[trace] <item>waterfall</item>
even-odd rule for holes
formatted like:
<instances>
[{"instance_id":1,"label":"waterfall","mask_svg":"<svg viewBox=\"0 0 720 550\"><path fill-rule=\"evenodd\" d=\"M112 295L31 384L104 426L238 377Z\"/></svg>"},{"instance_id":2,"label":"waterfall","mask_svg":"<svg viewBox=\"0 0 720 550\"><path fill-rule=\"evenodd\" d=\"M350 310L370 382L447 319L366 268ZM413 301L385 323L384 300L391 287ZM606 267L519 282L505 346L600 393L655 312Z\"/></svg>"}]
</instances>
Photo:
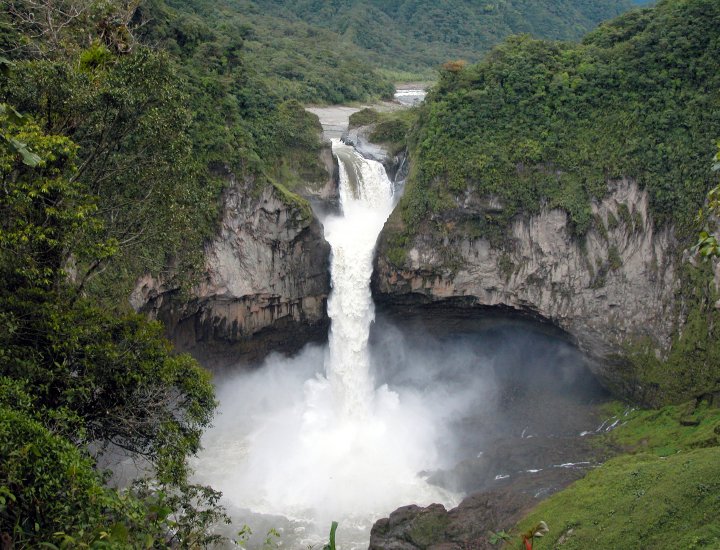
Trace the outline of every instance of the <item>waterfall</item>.
<instances>
[{"instance_id":1,"label":"waterfall","mask_svg":"<svg viewBox=\"0 0 720 550\"><path fill-rule=\"evenodd\" d=\"M432 416L432 409L416 388L399 392L374 382L368 342L375 311L370 290L375 242L395 203L393 187L380 163L364 158L353 148L333 139L333 152L339 161L341 214L323 219L325 235L332 248L332 288L327 307L332 324L327 347L308 346L294 358L270 357L262 368L225 383L218 392L223 408L214 428L204 437L205 449L197 464L204 474L197 479L223 490L224 501L244 523L253 524L266 514L275 528L280 515L292 523L292 548L319 545L326 537L331 520L340 521L338 536L344 548L366 548L373 521L408 503L426 505L437 501L449 505L457 502L456 496L430 484L418 473L439 467L437 440L443 428Z\"/></svg>"},{"instance_id":2,"label":"waterfall","mask_svg":"<svg viewBox=\"0 0 720 550\"><path fill-rule=\"evenodd\" d=\"M381 163L361 157L354 148L333 139L333 152L338 159L340 180L340 199L343 215L325 220L325 236L332 249L331 275L332 290L328 303L328 313L331 320L331 329L329 337L329 352L325 367L339 413L352 417L366 417L373 397L374 387L370 372L368 345L370 326L374 318L374 307L369 285L373 267L373 254L378 236L394 205L393 187Z\"/></svg>"}]
</instances>

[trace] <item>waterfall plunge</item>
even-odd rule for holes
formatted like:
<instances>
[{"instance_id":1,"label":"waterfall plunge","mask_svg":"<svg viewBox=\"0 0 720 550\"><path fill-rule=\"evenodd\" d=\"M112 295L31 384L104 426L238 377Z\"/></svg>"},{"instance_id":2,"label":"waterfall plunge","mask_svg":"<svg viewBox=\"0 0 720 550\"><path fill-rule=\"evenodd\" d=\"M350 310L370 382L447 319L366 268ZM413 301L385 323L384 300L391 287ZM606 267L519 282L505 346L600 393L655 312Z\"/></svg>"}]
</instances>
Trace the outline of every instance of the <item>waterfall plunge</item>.
<instances>
[{"instance_id":1,"label":"waterfall plunge","mask_svg":"<svg viewBox=\"0 0 720 550\"><path fill-rule=\"evenodd\" d=\"M205 447L197 466L199 480L222 491L230 505L259 514L282 515L302 524L298 547L325 537L331 520L340 520L339 540L346 539L352 547L366 546L370 527L376 519L405 504L455 503L453 496L425 482L417 473L437 466L437 426L421 396L411 393L401 396L384 386L374 388L368 348L369 329L375 314L369 286L376 240L394 205L393 187L380 163L362 158L353 148L333 140L333 151L339 162L342 215L324 219L325 235L332 248L332 290L327 309L332 323L327 350L308 347L295 359L270 359L262 369L219 388L221 415L204 441ZM325 373L317 371L320 362L324 362Z\"/></svg>"},{"instance_id":2,"label":"waterfall plunge","mask_svg":"<svg viewBox=\"0 0 720 550\"><path fill-rule=\"evenodd\" d=\"M335 141L332 149L338 159L340 175L340 198L343 215L325 220L325 236L332 249L332 291L328 304L328 313L331 320L331 330L329 338L329 354L325 365L338 413L344 415L346 419L365 419L372 404L374 390L371 378L368 348L370 326L374 318L374 307L369 286L373 265L373 254L378 236L394 205L393 186L380 163L364 159L351 147Z\"/></svg>"}]
</instances>

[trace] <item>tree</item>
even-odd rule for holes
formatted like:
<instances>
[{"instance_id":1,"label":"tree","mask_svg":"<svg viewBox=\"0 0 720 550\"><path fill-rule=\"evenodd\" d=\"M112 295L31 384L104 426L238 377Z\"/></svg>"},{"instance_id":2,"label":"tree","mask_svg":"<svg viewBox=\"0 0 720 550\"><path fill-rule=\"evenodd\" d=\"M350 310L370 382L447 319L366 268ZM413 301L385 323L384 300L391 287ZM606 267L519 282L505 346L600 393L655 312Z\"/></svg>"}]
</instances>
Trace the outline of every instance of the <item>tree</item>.
<instances>
[{"instance_id":1,"label":"tree","mask_svg":"<svg viewBox=\"0 0 720 550\"><path fill-rule=\"evenodd\" d=\"M702 257L720 257L720 246L716 236L706 229L700 232L698 241L695 246ZM720 217L720 186L717 186L710 190L707 196L707 205L705 211L701 210L698 219L707 221L708 215L716 218ZM718 141L718 153L713 157L712 171L720 172L720 141Z\"/></svg>"},{"instance_id":2,"label":"tree","mask_svg":"<svg viewBox=\"0 0 720 550\"><path fill-rule=\"evenodd\" d=\"M169 547L198 548L217 541L221 538L208 532L213 523L224 520L223 512L217 508L218 493L203 487L185 486L181 492L165 487L151 488L145 483L123 492L105 487L103 476L94 469L93 461L68 440L50 430L37 419L32 407L32 400L22 384L0 376L0 542L3 548L37 548L42 543L47 548L165 548Z\"/></svg>"},{"instance_id":3,"label":"tree","mask_svg":"<svg viewBox=\"0 0 720 550\"><path fill-rule=\"evenodd\" d=\"M208 524L222 518L214 490L188 485L186 457L198 451L202 429L209 424L215 405L210 376L188 355L173 355L160 326L137 315L116 316L84 297L71 277L74 263L111 257L116 247L112 239L103 240L103 225L94 198L75 177L77 146L67 137L45 133L31 118L4 104L0 108L0 272L3 282L0 292L0 529L15 544L34 546L59 530L67 533L67 547L105 537L114 524L121 525L114 536L129 542L155 506L154 521L139 531L164 546L169 538L205 540ZM131 456L143 459L152 471L154 480L126 496L102 488L103 475L93 470L94 458L109 449L122 449ZM193 505L198 502L209 509L200 514Z\"/></svg>"},{"instance_id":4,"label":"tree","mask_svg":"<svg viewBox=\"0 0 720 550\"><path fill-rule=\"evenodd\" d=\"M6 5L7 10L6 14L11 24L25 39L14 43L12 50L25 56L40 57L59 56L66 52L68 44L80 42L98 34L102 42L120 52L129 52L136 42L129 26L140 2L136 0L105 2L97 2L93 0L7 0Z\"/></svg>"}]
</instances>

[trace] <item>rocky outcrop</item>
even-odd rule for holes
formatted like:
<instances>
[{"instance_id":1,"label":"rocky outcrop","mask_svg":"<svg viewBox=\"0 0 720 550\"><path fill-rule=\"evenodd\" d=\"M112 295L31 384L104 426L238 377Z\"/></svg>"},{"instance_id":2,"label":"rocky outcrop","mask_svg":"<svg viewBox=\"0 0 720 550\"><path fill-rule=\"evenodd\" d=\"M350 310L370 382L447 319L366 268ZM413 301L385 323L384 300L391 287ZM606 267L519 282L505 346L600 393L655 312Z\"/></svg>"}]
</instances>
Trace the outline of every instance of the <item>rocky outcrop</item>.
<instances>
[{"instance_id":1,"label":"rocky outcrop","mask_svg":"<svg viewBox=\"0 0 720 550\"><path fill-rule=\"evenodd\" d=\"M391 156L387 149L380 144L372 142L369 137L375 128L375 124L361 126L348 129L342 136L342 140L349 145L353 145L358 152L366 158L380 162L384 164L390 163L392 160Z\"/></svg>"},{"instance_id":2,"label":"rocky outcrop","mask_svg":"<svg viewBox=\"0 0 720 550\"><path fill-rule=\"evenodd\" d=\"M248 183L233 181L223 198L222 220L217 235L205 248L205 267L202 279L192 290L189 298L181 299L174 290L165 288L149 276L139 281L132 298L134 307L147 311L164 322L177 348L191 352L208 364L221 361L226 363L228 358L255 360L272 351L290 352L298 349L309 340L325 338L327 329L326 301L329 291L329 245L325 242L320 224L311 214L307 204L271 186L267 186L259 193Z\"/></svg>"},{"instance_id":3,"label":"rocky outcrop","mask_svg":"<svg viewBox=\"0 0 720 550\"><path fill-rule=\"evenodd\" d=\"M371 530L370 550L462 550L469 548L480 550L497 548L491 541L490 536L493 531L509 530L533 504L533 500L519 494L503 491L491 491L474 495L464 500L458 507L448 511L441 504L433 504L424 508L414 505L402 507L391 513L389 517L376 522Z\"/></svg>"},{"instance_id":4,"label":"rocky outcrop","mask_svg":"<svg viewBox=\"0 0 720 550\"><path fill-rule=\"evenodd\" d=\"M342 136L342 141L354 147L365 158L377 161L384 165L389 178L398 186L402 186L407 176L409 167L407 159L407 151L403 150L393 156L383 144L374 143L369 139L376 126L375 124L362 126L348 129Z\"/></svg>"},{"instance_id":5,"label":"rocky outcrop","mask_svg":"<svg viewBox=\"0 0 720 550\"><path fill-rule=\"evenodd\" d=\"M501 242L492 242L486 238L473 238L468 227L477 219L502 209L502 204L494 200L468 195L459 199L455 210L416 232L402 248L403 258L397 255L398 211L393 216L382 233L373 285L376 300L385 303L419 304L448 301L466 308L501 307L549 321L567 332L578 346L596 360L593 369L610 386L620 383L614 367L620 364L627 342L646 337L656 344L656 354L661 355L669 348L678 316L674 296L679 284L673 254L677 248L672 228L656 229L650 215L648 195L631 180L609 182L607 198L592 205L595 222L583 240L573 236L565 211L544 208L538 215L515 218Z\"/></svg>"}]
</instances>

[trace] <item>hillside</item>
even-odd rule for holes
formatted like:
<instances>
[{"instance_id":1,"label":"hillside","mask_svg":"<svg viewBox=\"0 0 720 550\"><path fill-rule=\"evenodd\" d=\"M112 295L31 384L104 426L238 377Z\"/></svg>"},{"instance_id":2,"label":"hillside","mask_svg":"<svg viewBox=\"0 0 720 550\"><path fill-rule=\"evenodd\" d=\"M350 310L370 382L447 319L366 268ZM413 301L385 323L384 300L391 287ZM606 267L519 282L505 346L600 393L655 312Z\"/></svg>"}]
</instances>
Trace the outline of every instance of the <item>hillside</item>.
<instances>
[{"instance_id":1,"label":"hillside","mask_svg":"<svg viewBox=\"0 0 720 550\"><path fill-rule=\"evenodd\" d=\"M412 189L404 201L406 219L420 220L425 209L470 185L482 193L497 194L514 207L506 208L504 216L536 210L544 200L567 210L579 235L591 225L590 199L604 196L606 177L634 177L650 188L652 207L657 220L688 224L705 197L711 178L708 165L720 127L717 111L718 74L712 69L717 59L716 27L718 15L715 2L665 2L656 9L634 12L606 24L587 36L579 46L516 37L496 48L484 62L464 68L449 68L421 111L419 126L411 139L416 160L418 188L430 184L433 192L418 205L421 196ZM519 165L525 166L526 178L515 178ZM557 176L546 171L547 165L558 170Z\"/></svg>"},{"instance_id":2,"label":"hillside","mask_svg":"<svg viewBox=\"0 0 720 550\"><path fill-rule=\"evenodd\" d=\"M455 0L440 3L427 0L336 0L332 2L273 0L255 0L255 6L276 16L289 16L334 31L342 37L343 48L359 47L373 63L393 71L426 72L451 59L479 60L490 48L509 35L526 33L539 37L555 39L577 39L600 22L615 16L629 8L630 2L623 0L601 1L594 0L568 1L545 0L539 1L517 0L499 0L481 3L470 0Z\"/></svg>"},{"instance_id":3,"label":"hillside","mask_svg":"<svg viewBox=\"0 0 720 550\"><path fill-rule=\"evenodd\" d=\"M338 103L370 99L393 94L393 87L368 61L359 47L336 47L341 39L335 32L298 20L291 20L283 12L274 14L261 5L243 0L225 0L214 2L203 0L171 0L165 3L159 1L149 2L142 8L148 23L141 31L151 43L157 43L172 54L178 56L184 65L202 66L206 69L226 70L233 59L241 57L247 77L268 88L273 97L315 103Z\"/></svg>"},{"instance_id":4,"label":"hillside","mask_svg":"<svg viewBox=\"0 0 720 550\"><path fill-rule=\"evenodd\" d=\"M539 504L513 531L512 543L503 546L508 549L520 547L520 534L526 532L540 521L545 521L551 530L546 536L535 540L533 547L537 550L554 548L581 549L595 546L602 548L717 548L720 543L720 525L717 520L720 504L715 495L720 484L718 422L720 415L718 409L703 402L664 408L658 411L618 411L616 418L622 418L622 425L604 437L611 443L622 450L623 454L606 462L570 487Z\"/></svg>"},{"instance_id":5,"label":"hillside","mask_svg":"<svg viewBox=\"0 0 720 550\"><path fill-rule=\"evenodd\" d=\"M720 129L718 72L720 12L717 2L705 0L665 0L653 8L632 12L600 27L577 45L517 37L504 42L476 66L448 65L419 113L409 144L413 169L401 204L394 214L382 240L388 281L398 272L427 281L439 276L444 285L466 280L473 289L472 268L486 252L472 252L473 243L488 242L498 268L484 276L491 289L461 292L491 292L492 300L518 300L518 306L542 302L547 316L584 332L588 349L609 346L602 354L607 364L622 363L630 355L633 366L603 373L617 390L649 403L688 398L716 381L718 344L712 286L707 269L691 269L679 260L681 251L694 243L698 229L694 218L715 178L710 167ZM523 237L523 231L542 220L551 236L534 232ZM543 260L535 251L538 246L559 247ZM430 254L443 242L444 260ZM563 274L572 258L574 280ZM618 305L627 308L621 316L612 313ZM491 269L487 260L476 268Z\"/></svg>"}]
</instances>

